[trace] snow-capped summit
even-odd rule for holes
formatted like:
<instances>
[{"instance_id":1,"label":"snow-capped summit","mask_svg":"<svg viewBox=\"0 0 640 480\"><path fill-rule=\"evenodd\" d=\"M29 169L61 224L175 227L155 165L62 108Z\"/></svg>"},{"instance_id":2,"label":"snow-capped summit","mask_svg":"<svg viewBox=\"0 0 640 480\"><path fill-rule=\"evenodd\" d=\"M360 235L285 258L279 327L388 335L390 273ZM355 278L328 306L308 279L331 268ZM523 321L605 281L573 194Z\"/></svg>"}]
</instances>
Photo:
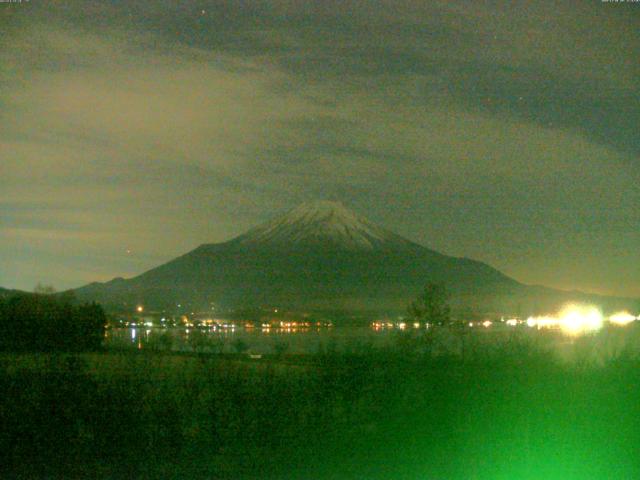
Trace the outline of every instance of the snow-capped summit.
<instances>
[{"instance_id":1,"label":"snow-capped summit","mask_svg":"<svg viewBox=\"0 0 640 480\"><path fill-rule=\"evenodd\" d=\"M334 247L353 250L370 250L380 248L411 244L408 241L374 224L351 211L338 202L332 201L316 201L302 204L296 208L261 225L254 228L236 240L243 245L255 244L278 246L317 246Z\"/></svg>"},{"instance_id":2,"label":"snow-capped summit","mask_svg":"<svg viewBox=\"0 0 640 480\"><path fill-rule=\"evenodd\" d=\"M460 306L471 305L477 313L493 313L514 308L555 310L559 306L570 301L585 301L603 304L604 298L585 300L588 296L577 297L572 293L522 285L486 264L471 259L450 257L410 241L374 224L352 212L339 203L323 201L304 204L233 239L220 243L204 244L187 253L132 278L89 284L74 291L79 301L98 301L115 309L142 303L149 309L175 309L177 305L188 305L193 309L209 310L212 302L225 308L238 309L276 305L300 312L371 312L387 315L391 312L402 312L428 282L433 281L445 284ZM612 310L626 309L633 303L615 303Z\"/></svg>"}]
</instances>

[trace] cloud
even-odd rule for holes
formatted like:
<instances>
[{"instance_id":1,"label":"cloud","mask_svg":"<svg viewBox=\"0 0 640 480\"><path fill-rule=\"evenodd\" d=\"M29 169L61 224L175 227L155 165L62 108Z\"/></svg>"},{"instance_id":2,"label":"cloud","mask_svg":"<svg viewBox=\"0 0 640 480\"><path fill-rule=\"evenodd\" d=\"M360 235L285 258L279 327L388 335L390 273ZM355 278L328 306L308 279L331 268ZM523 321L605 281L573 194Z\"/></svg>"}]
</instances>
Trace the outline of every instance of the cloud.
<instances>
[{"instance_id":1,"label":"cloud","mask_svg":"<svg viewBox=\"0 0 640 480\"><path fill-rule=\"evenodd\" d=\"M203 243L225 240L280 210L312 198L335 198L410 238L447 253L486 260L523 281L625 294L640 294L640 286L631 269L640 260L633 225L638 223L638 137L633 127L640 119L635 93L637 34L627 17L607 7L523 4L521 10L468 6L464 8L443 2L354 2L128 2L117 9L102 1L73 4L42 2L24 9L6 31L19 49L0 48L0 189L0 250L5 260L0 285L30 287L38 281L54 282L63 288L143 271ZM604 258L616 267L600 268Z\"/></svg>"}]
</instances>

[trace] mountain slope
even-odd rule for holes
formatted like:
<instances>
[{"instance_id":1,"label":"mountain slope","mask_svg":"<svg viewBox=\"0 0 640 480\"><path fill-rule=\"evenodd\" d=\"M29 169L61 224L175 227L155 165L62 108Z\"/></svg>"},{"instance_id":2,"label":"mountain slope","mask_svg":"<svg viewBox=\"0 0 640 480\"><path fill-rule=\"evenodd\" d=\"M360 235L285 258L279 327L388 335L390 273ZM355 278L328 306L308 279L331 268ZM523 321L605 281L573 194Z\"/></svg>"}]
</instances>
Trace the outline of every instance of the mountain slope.
<instances>
[{"instance_id":1,"label":"mountain slope","mask_svg":"<svg viewBox=\"0 0 640 480\"><path fill-rule=\"evenodd\" d=\"M453 305L462 309L467 307L479 312L495 312L514 311L518 308L540 308L547 297L555 297L546 291L525 286L483 263L468 259L449 257L412 242L382 228L355 214L336 202L318 202L302 205L225 243L205 244L186 254L129 280L119 278L103 284L94 283L76 290L76 295L82 300L96 300L108 305L123 307L141 303L153 308L174 308L179 304L195 309L207 308L213 302L224 307L233 308L269 305L304 311L322 309L401 311L427 281L444 282L453 294Z\"/></svg>"},{"instance_id":2,"label":"mountain slope","mask_svg":"<svg viewBox=\"0 0 640 480\"><path fill-rule=\"evenodd\" d=\"M363 250L370 251L382 249L388 250L407 247L412 244L407 240L384 229L353 213L337 202L322 201L313 203L305 203L285 215L280 216L247 232L236 239L239 244L245 246L263 246L280 247L288 249L302 246L320 248L334 248L355 251Z\"/></svg>"}]
</instances>

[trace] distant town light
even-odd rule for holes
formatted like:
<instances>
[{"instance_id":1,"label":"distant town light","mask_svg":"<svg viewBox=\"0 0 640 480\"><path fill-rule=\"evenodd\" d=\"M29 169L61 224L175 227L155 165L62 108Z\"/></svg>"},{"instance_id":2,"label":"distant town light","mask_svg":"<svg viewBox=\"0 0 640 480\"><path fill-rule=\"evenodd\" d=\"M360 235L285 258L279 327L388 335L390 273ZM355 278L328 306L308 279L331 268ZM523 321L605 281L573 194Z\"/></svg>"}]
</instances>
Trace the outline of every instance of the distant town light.
<instances>
[{"instance_id":1,"label":"distant town light","mask_svg":"<svg viewBox=\"0 0 640 480\"><path fill-rule=\"evenodd\" d=\"M138 305L136 308L136 310L139 314L140 313L144 311L144 307L142 305Z\"/></svg>"},{"instance_id":2,"label":"distant town light","mask_svg":"<svg viewBox=\"0 0 640 480\"><path fill-rule=\"evenodd\" d=\"M616 325L623 326L628 324L636 320L636 317L632 315L626 311L618 312L614 314L609 317L609 322Z\"/></svg>"}]
</instances>

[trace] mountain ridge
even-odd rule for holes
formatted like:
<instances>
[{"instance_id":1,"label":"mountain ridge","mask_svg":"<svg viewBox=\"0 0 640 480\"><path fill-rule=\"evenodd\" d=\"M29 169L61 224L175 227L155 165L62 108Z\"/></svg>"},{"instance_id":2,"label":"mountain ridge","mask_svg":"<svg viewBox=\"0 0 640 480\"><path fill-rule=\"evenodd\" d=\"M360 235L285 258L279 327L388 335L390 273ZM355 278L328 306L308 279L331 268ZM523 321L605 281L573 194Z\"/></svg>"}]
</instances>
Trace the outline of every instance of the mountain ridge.
<instances>
[{"instance_id":1,"label":"mountain ridge","mask_svg":"<svg viewBox=\"0 0 640 480\"><path fill-rule=\"evenodd\" d=\"M445 284L452 294L453 307L459 309L471 308L480 313L513 313L525 309L529 312L546 308L548 303L556 303L568 295L558 291L527 286L511 278L487 264L472 259L447 256L399 236L352 212L339 203L324 201L304 204L257 226L225 242L204 244L178 257L129 279L117 278L105 283L93 283L75 290L80 300L96 300L104 304L127 308L138 303L166 309L185 304L202 309L212 303L229 308L270 305L304 311L334 308L352 311L361 310L401 312L427 282L434 281Z\"/></svg>"}]
</instances>

